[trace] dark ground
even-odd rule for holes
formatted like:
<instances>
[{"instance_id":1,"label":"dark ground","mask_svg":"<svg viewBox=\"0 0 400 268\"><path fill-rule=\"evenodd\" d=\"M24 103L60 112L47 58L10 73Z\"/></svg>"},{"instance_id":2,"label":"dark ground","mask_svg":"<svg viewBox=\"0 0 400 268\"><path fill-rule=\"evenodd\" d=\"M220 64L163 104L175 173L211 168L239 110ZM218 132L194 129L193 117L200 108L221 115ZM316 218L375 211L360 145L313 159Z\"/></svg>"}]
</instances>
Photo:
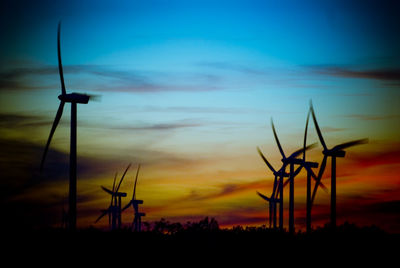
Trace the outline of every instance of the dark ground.
<instances>
[{"instance_id":1,"label":"dark ground","mask_svg":"<svg viewBox=\"0 0 400 268\"><path fill-rule=\"evenodd\" d=\"M337 227L334 232L328 227L318 229L309 234L302 233L290 234L265 228L237 227L230 229L219 229L218 226L211 227L206 224L182 227L173 229L153 228L153 230L136 233L126 229L117 231L103 231L92 228L79 230L72 232L61 229L47 229L24 231L3 231L2 244L6 246L2 252L3 260L12 259L16 262L43 263L50 263L54 266L69 264L80 264L84 262L90 263L92 268L96 264L100 265L133 264L135 260L151 264L163 263L175 264L179 263L194 264L213 264L217 262L223 264L235 264L240 263L249 265L263 262L267 267L269 261L280 264L292 263L329 266L353 263L358 264L378 264L381 268L385 263L398 265L400 234L389 234L375 227L358 227L348 223Z\"/></svg>"}]
</instances>

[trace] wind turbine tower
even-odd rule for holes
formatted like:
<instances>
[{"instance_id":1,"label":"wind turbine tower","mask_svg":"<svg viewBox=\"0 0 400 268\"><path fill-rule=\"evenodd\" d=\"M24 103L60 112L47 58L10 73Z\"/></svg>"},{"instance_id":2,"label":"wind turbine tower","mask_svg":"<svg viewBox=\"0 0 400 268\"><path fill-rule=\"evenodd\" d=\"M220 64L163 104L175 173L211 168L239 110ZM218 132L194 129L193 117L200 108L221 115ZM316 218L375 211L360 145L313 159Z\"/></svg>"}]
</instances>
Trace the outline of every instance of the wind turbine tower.
<instances>
[{"instance_id":1,"label":"wind turbine tower","mask_svg":"<svg viewBox=\"0 0 400 268\"><path fill-rule=\"evenodd\" d=\"M89 102L90 96L85 94L75 93L71 93L67 94L64 82L62 62L61 58L60 35L61 21L58 25L57 45L58 51L58 66L61 83L61 93L58 97L60 104L48 138L47 142L40 166L40 170L42 171L47 152L52 138L58 124L61 118L65 103L71 103L70 142L69 187L69 199L68 222L68 226L70 230L76 230L76 208L77 174L76 176L77 158L77 104L86 104Z\"/></svg>"}]
</instances>

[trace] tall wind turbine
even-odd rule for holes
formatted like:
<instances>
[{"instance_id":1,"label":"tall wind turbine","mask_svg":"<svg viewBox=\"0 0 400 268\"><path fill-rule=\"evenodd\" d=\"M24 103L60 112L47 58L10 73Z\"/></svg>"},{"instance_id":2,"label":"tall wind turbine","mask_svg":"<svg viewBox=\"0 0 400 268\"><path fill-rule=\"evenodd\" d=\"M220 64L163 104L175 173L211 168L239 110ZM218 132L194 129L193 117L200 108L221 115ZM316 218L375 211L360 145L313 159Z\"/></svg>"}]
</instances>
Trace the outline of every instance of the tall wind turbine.
<instances>
[{"instance_id":1,"label":"tall wind turbine","mask_svg":"<svg viewBox=\"0 0 400 268\"><path fill-rule=\"evenodd\" d=\"M61 93L58 97L60 104L48 138L40 166L40 170L43 170L44 163L52 137L61 118L65 102L66 103L71 103L71 123L70 130L71 128L70 141L70 153L69 190L69 198L68 225L71 230L76 230L76 176L77 156L76 148L77 140L76 142L77 126L77 104L86 104L89 102L90 96L88 95L77 93L71 93L67 94L64 82L63 71L61 57L60 39L60 35L61 21L58 25L57 45L58 51L58 64L59 72L61 83Z\"/></svg>"},{"instance_id":2,"label":"tall wind turbine","mask_svg":"<svg viewBox=\"0 0 400 268\"><path fill-rule=\"evenodd\" d=\"M132 205L132 206L134 209L134 218L132 224L132 229L135 231L140 232L141 230L141 217L145 216L147 214L139 212L139 204L143 204L143 200L137 200L136 197L136 188L138 177L139 172L140 168L140 164L139 163L137 171L134 185L132 198L131 201L121 210L123 211L127 209Z\"/></svg>"},{"instance_id":3,"label":"tall wind turbine","mask_svg":"<svg viewBox=\"0 0 400 268\"><path fill-rule=\"evenodd\" d=\"M320 182L320 177L322 177L323 171L320 167L320 169L317 177L311 168L317 168L319 164L315 162L306 161L306 150L305 150L307 142L307 133L310 114L310 109L307 115L307 116L304 138L304 142L303 147L304 148L303 155L303 161L302 166L306 169L307 173L306 195L306 229L307 233L311 233L311 209L312 205L311 200L311 176L316 182ZM321 182L322 189L326 190L326 188Z\"/></svg>"},{"instance_id":4,"label":"tall wind turbine","mask_svg":"<svg viewBox=\"0 0 400 268\"><path fill-rule=\"evenodd\" d=\"M324 170L326 165L327 159L329 157L331 157L331 217L331 227L334 228L336 227L336 157L344 157L345 153L344 149L357 145L368 143L368 139L361 139L348 142L340 144L335 146L330 149L328 149L326 144L324 140L316 118L313 106L310 100L310 108L316 130L320 141L324 149L322 153L323 153L324 157L322 161L320 169ZM312 203L315 197L317 189L319 185L321 180L321 176L318 176L318 180L314 188L311 203Z\"/></svg>"},{"instance_id":5,"label":"tall wind turbine","mask_svg":"<svg viewBox=\"0 0 400 268\"><path fill-rule=\"evenodd\" d=\"M294 179L301 170L303 166L302 167L303 160L296 157L305 151L312 148L316 146L316 144L312 144L298 150L293 153L288 157L286 157L283 150L278 138L272 118L271 119L271 123L275 139L280 152L282 156L282 161L285 168L288 164L290 168L289 179L289 232L294 234ZM294 167L295 164L300 166L298 167L295 172Z\"/></svg>"}]
</instances>

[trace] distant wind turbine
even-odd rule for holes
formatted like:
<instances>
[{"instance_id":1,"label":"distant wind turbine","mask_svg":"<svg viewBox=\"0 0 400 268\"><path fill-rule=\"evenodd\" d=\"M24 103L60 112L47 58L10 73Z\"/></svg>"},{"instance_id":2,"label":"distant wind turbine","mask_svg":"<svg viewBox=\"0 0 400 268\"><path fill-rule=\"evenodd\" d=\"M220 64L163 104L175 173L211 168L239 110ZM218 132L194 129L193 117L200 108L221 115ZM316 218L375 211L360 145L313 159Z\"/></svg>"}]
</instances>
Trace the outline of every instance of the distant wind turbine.
<instances>
[{"instance_id":1,"label":"distant wind turbine","mask_svg":"<svg viewBox=\"0 0 400 268\"><path fill-rule=\"evenodd\" d=\"M263 199L269 203L269 228L271 228L271 222L273 219L273 228L276 229L276 206L277 200L272 196L274 196L274 192L271 197L268 197L264 195L257 191L257 194ZM274 183L274 188L276 187L276 183Z\"/></svg>"},{"instance_id":2,"label":"distant wind turbine","mask_svg":"<svg viewBox=\"0 0 400 268\"><path fill-rule=\"evenodd\" d=\"M109 207L107 209L101 210L102 214L96 219L95 223L96 223L103 217L107 214L108 214L109 222L109 226L111 230L115 229L116 223L115 218L115 208L113 204L114 199L114 195L111 195L111 199ZM115 184L117 176L117 173L116 173L113 181L112 192L116 191L115 190Z\"/></svg>"},{"instance_id":3,"label":"distant wind turbine","mask_svg":"<svg viewBox=\"0 0 400 268\"><path fill-rule=\"evenodd\" d=\"M61 83L61 93L58 97L60 104L48 138L41 162L40 169L42 171L51 140L58 124L61 118L65 102L66 103L71 103L71 119L70 152L70 156L69 187L69 199L68 222L68 227L72 230L76 230L76 182L77 178L76 176L77 156L76 158L77 153L76 149L77 145L76 137L77 131L77 104L87 104L91 96L85 94L75 93L71 93L67 94L64 82L62 62L61 59L60 36L61 21L58 25L57 45L58 51L58 66Z\"/></svg>"},{"instance_id":4,"label":"distant wind turbine","mask_svg":"<svg viewBox=\"0 0 400 268\"><path fill-rule=\"evenodd\" d=\"M100 187L106 192L111 195L111 203L115 203L112 205L110 205L108 209L104 210L102 210L102 214L97 218L96 222L97 222L103 217L106 215L111 213L112 217L112 230L115 230L116 228L120 229L121 227L121 198L127 196L127 194L122 192L119 192L119 189L124 178L127 172L131 165L130 163L127 167L120 180L118 185L114 190L114 184L113 186L113 190L109 190L109 189L103 186Z\"/></svg>"},{"instance_id":5,"label":"distant wind turbine","mask_svg":"<svg viewBox=\"0 0 400 268\"><path fill-rule=\"evenodd\" d=\"M273 217L274 220L274 226L275 228L276 220L276 204L279 203L279 229L283 231L283 181L284 177L289 177L289 174L285 172L284 165L280 170L276 171L263 154L260 149L260 148L257 147L258 152L265 163L275 176L274 181L274 187L273 192L269 200L265 199L264 197L259 194L261 197L269 202L269 206L270 224L271 226L271 218ZM278 191L276 191L276 187L278 187ZM277 198L278 194L279 192L279 199ZM273 216L272 215L272 210L273 212ZM278 179L279 177L279 181L277 181Z\"/></svg>"},{"instance_id":6,"label":"distant wind turbine","mask_svg":"<svg viewBox=\"0 0 400 268\"><path fill-rule=\"evenodd\" d=\"M137 171L134 185L132 198L128 204L121 210L124 211L130 207L132 204L132 206L134 209L134 218L132 223L132 227L133 231L140 232L141 230L141 217L145 216L147 214L139 212L139 204L143 204L143 200L137 200L136 197L136 188L139 172L140 168L140 164L139 163Z\"/></svg>"}]
</instances>

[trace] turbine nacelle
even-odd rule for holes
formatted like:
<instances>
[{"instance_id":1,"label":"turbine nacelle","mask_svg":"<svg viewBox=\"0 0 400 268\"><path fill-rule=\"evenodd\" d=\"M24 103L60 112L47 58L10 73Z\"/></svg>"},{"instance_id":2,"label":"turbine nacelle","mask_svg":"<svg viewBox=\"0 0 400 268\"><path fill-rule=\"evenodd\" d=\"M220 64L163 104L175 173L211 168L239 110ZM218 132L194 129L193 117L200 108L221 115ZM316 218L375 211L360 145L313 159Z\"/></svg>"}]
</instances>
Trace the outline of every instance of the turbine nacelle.
<instances>
[{"instance_id":1,"label":"turbine nacelle","mask_svg":"<svg viewBox=\"0 0 400 268\"><path fill-rule=\"evenodd\" d=\"M285 158L280 160L285 164L296 164L301 165L305 162L301 159L295 158Z\"/></svg>"},{"instance_id":2,"label":"turbine nacelle","mask_svg":"<svg viewBox=\"0 0 400 268\"><path fill-rule=\"evenodd\" d=\"M277 172L274 172L274 175L280 177L289 177L289 173L284 172L286 171L281 170Z\"/></svg>"},{"instance_id":3,"label":"turbine nacelle","mask_svg":"<svg viewBox=\"0 0 400 268\"><path fill-rule=\"evenodd\" d=\"M85 94L75 93L70 93L68 94L60 94L58 97L60 101L65 102L73 103L86 104L89 102L90 96Z\"/></svg>"},{"instance_id":4,"label":"turbine nacelle","mask_svg":"<svg viewBox=\"0 0 400 268\"><path fill-rule=\"evenodd\" d=\"M133 200L131 201L133 205L143 204L143 200Z\"/></svg>"},{"instance_id":5,"label":"turbine nacelle","mask_svg":"<svg viewBox=\"0 0 400 268\"><path fill-rule=\"evenodd\" d=\"M279 200L272 197L268 197L262 194L257 191L256 193L263 199L268 202L272 202L273 203L279 201Z\"/></svg>"},{"instance_id":6,"label":"turbine nacelle","mask_svg":"<svg viewBox=\"0 0 400 268\"><path fill-rule=\"evenodd\" d=\"M320 163L315 162L305 161L301 164L306 168L318 168L319 164Z\"/></svg>"},{"instance_id":7,"label":"turbine nacelle","mask_svg":"<svg viewBox=\"0 0 400 268\"><path fill-rule=\"evenodd\" d=\"M345 157L345 154L346 152L342 150L323 150L323 152L322 153L327 156L334 157Z\"/></svg>"}]
</instances>

